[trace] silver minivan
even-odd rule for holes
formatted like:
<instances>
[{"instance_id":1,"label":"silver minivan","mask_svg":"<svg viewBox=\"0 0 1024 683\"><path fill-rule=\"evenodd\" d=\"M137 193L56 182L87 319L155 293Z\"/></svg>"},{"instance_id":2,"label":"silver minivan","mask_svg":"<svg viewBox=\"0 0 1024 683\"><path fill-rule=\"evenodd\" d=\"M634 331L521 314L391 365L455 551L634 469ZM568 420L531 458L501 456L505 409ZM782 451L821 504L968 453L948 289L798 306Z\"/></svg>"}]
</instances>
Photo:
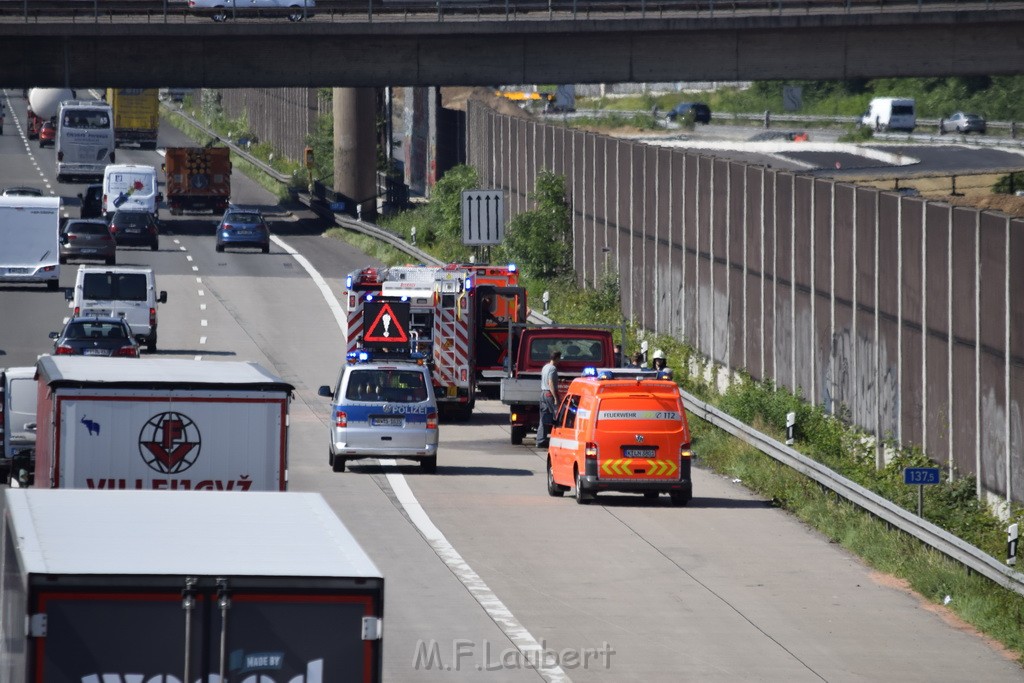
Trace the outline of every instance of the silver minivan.
<instances>
[{"instance_id":1,"label":"silver minivan","mask_svg":"<svg viewBox=\"0 0 1024 683\"><path fill-rule=\"evenodd\" d=\"M397 458L417 460L425 472L431 473L436 470L438 439L438 412L429 369L422 358L414 354L385 357L366 351L357 351L349 354L335 386L320 386L319 395L332 398L332 423L330 427L329 462L334 472L343 472L347 461L366 458Z\"/></svg>"}]
</instances>

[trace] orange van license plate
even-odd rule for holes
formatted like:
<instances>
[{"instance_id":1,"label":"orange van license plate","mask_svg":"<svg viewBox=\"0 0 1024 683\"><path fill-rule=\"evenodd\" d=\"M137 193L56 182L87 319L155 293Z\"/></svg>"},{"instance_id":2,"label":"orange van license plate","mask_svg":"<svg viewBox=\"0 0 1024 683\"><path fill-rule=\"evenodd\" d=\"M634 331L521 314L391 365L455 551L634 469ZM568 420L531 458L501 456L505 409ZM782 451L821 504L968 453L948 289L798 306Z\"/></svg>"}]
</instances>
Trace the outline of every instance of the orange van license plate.
<instances>
[{"instance_id":1,"label":"orange van license plate","mask_svg":"<svg viewBox=\"0 0 1024 683\"><path fill-rule=\"evenodd\" d=\"M656 452L654 448L624 448L623 451L622 456L626 458L639 458L648 459L656 457Z\"/></svg>"}]
</instances>

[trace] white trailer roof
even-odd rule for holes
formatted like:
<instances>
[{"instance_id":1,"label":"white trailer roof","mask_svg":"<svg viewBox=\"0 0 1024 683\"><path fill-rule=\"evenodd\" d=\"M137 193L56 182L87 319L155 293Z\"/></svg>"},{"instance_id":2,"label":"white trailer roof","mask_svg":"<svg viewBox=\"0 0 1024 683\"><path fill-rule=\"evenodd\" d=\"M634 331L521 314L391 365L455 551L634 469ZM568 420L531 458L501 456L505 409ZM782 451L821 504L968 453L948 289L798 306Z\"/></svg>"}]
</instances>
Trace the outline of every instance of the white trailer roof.
<instances>
[{"instance_id":1,"label":"white trailer roof","mask_svg":"<svg viewBox=\"0 0 1024 683\"><path fill-rule=\"evenodd\" d=\"M0 196L0 207L7 208L34 208L59 209L61 204L61 197L47 197L23 196Z\"/></svg>"},{"instance_id":2,"label":"white trailer roof","mask_svg":"<svg viewBox=\"0 0 1024 683\"><path fill-rule=\"evenodd\" d=\"M41 378L48 384L76 385L81 384L95 385L99 384L152 386L156 385L217 387L223 389L233 389L243 386L249 387L276 388L290 392L294 387L256 363L236 361L213 361L186 359L145 359L102 358L78 356L44 356L37 361L37 369Z\"/></svg>"},{"instance_id":3,"label":"white trailer roof","mask_svg":"<svg viewBox=\"0 0 1024 683\"><path fill-rule=\"evenodd\" d=\"M63 575L191 575L356 578L383 578L381 573L319 493L295 492L242 492L57 489L9 489L2 491L27 573Z\"/></svg>"}]
</instances>

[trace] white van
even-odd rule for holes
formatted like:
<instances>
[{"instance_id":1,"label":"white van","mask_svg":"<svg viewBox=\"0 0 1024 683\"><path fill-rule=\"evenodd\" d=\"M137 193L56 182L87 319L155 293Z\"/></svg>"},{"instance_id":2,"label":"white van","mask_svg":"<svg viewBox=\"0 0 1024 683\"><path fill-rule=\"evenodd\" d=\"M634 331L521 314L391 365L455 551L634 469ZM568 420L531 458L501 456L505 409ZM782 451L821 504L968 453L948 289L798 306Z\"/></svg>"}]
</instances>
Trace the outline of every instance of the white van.
<instances>
[{"instance_id":1,"label":"white van","mask_svg":"<svg viewBox=\"0 0 1024 683\"><path fill-rule=\"evenodd\" d=\"M27 484L27 474L32 471L32 462L34 458L36 438L36 405L37 393L35 377L35 366L23 367L0 368L0 447L0 483L6 484L13 480L23 485Z\"/></svg>"},{"instance_id":2,"label":"white van","mask_svg":"<svg viewBox=\"0 0 1024 683\"><path fill-rule=\"evenodd\" d=\"M71 178L102 178L107 165L115 161L115 140L111 105L101 101L68 100L61 102L57 117L56 148L57 165L56 174L57 182L65 182Z\"/></svg>"},{"instance_id":3,"label":"white van","mask_svg":"<svg viewBox=\"0 0 1024 683\"><path fill-rule=\"evenodd\" d=\"M145 344L147 352L155 352L157 348L157 304L167 302L167 291L156 292L153 268L131 267L83 266L79 267L74 288L66 292L66 298L72 302L74 315L123 316L141 345Z\"/></svg>"},{"instance_id":4,"label":"white van","mask_svg":"<svg viewBox=\"0 0 1024 683\"><path fill-rule=\"evenodd\" d=\"M916 126L916 104L913 98L899 98L885 97L871 99L868 110L861 116L861 124L877 131L901 131L912 132Z\"/></svg>"},{"instance_id":5,"label":"white van","mask_svg":"<svg viewBox=\"0 0 1024 683\"><path fill-rule=\"evenodd\" d=\"M130 164L111 164L106 167L103 178L102 201L103 211L108 221L114 212L120 209L136 211L145 211L158 218L158 204L164 198L158 191L157 171L154 166Z\"/></svg>"}]
</instances>

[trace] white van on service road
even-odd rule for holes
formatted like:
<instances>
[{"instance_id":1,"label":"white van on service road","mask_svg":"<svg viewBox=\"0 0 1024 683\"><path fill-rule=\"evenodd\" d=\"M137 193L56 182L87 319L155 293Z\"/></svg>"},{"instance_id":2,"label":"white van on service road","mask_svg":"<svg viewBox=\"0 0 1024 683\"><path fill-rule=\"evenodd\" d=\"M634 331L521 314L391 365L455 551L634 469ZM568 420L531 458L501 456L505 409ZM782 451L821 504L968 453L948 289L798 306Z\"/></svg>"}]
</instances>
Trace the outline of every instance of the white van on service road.
<instances>
[{"instance_id":1,"label":"white van on service road","mask_svg":"<svg viewBox=\"0 0 1024 683\"><path fill-rule=\"evenodd\" d=\"M21 284L44 283L51 290L58 290L60 273L59 240L61 201L60 197L2 196L0 200L0 282Z\"/></svg>"},{"instance_id":2,"label":"white van on service road","mask_svg":"<svg viewBox=\"0 0 1024 683\"><path fill-rule=\"evenodd\" d=\"M916 104L913 98L901 98L885 97L872 99L867 110L861 117L861 124L877 131L901 131L912 132L916 126Z\"/></svg>"},{"instance_id":3,"label":"white van on service road","mask_svg":"<svg viewBox=\"0 0 1024 683\"><path fill-rule=\"evenodd\" d=\"M55 148L57 161L56 178L58 182L65 182L72 178L103 178L105 166L115 161L115 138L111 105L101 101L66 100L61 103L57 118L57 127Z\"/></svg>"},{"instance_id":4,"label":"white van on service road","mask_svg":"<svg viewBox=\"0 0 1024 683\"><path fill-rule=\"evenodd\" d=\"M106 167L103 180L102 201L103 211L108 221L116 210L145 211L158 218L158 204L164 198L158 191L157 170L154 166L130 164L111 164Z\"/></svg>"},{"instance_id":5,"label":"white van on service road","mask_svg":"<svg viewBox=\"0 0 1024 683\"><path fill-rule=\"evenodd\" d=\"M145 344L147 352L157 351L157 304L167 302L167 291L156 292L153 268L131 267L84 266L79 267L74 288L66 292L66 298L72 301L74 316L123 316L140 344Z\"/></svg>"}]
</instances>

